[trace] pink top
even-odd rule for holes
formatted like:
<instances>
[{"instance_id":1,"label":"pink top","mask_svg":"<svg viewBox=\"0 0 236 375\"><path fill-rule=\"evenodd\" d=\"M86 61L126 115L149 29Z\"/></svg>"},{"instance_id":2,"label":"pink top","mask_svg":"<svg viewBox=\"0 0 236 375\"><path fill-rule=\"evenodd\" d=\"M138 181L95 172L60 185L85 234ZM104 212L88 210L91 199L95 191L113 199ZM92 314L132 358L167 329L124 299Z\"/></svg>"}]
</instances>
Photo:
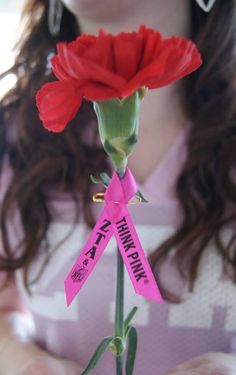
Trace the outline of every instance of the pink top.
<instances>
[{"instance_id":1,"label":"pink top","mask_svg":"<svg viewBox=\"0 0 236 375\"><path fill-rule=\"evenodd\" d=\"M46 267L42 278L32 287L33 297L28 296L23 286L21 271L16 272L17 289L12 291L9 299L17 297L32 314L35 332L34 339L41 345L54 354L72 359L85 366L102 338L113 334L116 258L116 244L113 237L102 257L91 275L72 304L67 309L63 283L65 278L89 235L88 229L82 221L73 229L74 203L68 199L58 199L51 202L51 208L54 214L54 220L47 235L51 245L51 251L55 250L50 263ZM235 285L222 277L222 264L212 242L208 247L201 264L201 270L194 293L189 294L177 273L173 264L171 253L165 265L159 270L172 290L181 292L185 302L178 305L169 303L159 304L136 295L127 274L125 280L125 310L127 314L135 304L140 308L133 322L138 331L139 339L135 375L162 375L170 368L195 356L208 352L229 352L235 350L236 314L236 300ZM155 170L140 188L150 203L128 206L132 216L143 247L148 255L166 238L170 236L178 225L181 216L174 192L174 185L182 165L186 157L185 141L188 131L181 134ZM99 375L108 375L115 374L115 358L108 351L92 374ZM31 276L33 280L43 260L39 253L37 260L31 265ZM95 214L98 216L102 209L102 204L94 204ZM55 249L56 244L67 234L68 238ZM225 239L229 233L225 230Z\"/></svg>"}]
</instances>

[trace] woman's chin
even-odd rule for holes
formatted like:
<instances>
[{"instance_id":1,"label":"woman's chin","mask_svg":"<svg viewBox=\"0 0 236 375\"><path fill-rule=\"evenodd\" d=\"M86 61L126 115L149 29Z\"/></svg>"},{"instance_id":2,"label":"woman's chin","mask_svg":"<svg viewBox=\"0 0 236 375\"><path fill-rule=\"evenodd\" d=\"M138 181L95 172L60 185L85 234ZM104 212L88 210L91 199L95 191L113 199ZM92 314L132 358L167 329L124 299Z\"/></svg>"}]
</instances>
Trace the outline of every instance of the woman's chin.
<instances>
[{"instance_id":1,"label":"woman's chin","mask_svg":"<svg viewBox=\"0 0 236 375\"><path fill-rule=\"evenodd\" d=\"M126 0L121 2L116 0L61 0L67 9L73 13L77 17L92 19L96 19L96 21L103 20L107 20L116 17L125 12L132 7L132 3L138 0L126 1Z\"/></svg>"}]
</instances>

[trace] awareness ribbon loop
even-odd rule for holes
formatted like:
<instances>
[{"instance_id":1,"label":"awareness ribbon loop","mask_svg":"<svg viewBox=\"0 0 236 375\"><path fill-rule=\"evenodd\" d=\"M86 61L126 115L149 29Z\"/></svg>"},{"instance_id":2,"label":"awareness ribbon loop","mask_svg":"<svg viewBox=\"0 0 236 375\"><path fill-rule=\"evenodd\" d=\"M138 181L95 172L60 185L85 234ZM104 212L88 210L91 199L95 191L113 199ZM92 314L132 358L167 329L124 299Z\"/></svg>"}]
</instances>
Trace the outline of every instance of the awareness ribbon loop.
<instances>
[{"instance_id":1,"label":"awareness ribbon loop","mask_svg":"<svg viewBox=\"0 0 236 375\"><path fill-rule=\"evenodd\" d=\"M159 290L149 264L147 260L136 231L129 212L126 206L131 198L136 194L137 188L135 179L127 166L124 177L120 178L115 171L105 193L105 207L86 243L65 280L65 288L67 304L69 306L91 273L106 247L113 234L115 236L118 246L120 252L136 293L145 297L162 303L163 301Z\"/></svg>"}]
</instances>

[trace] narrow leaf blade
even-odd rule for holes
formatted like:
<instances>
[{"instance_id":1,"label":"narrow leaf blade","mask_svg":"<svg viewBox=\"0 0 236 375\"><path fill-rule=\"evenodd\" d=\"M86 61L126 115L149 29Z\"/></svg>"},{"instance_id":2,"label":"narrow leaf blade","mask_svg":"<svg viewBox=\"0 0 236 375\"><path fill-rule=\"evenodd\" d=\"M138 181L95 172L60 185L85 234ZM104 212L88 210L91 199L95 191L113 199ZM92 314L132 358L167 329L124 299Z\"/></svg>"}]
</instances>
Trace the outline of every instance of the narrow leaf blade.
<instances>
[{"instance_id":1,"label":"narrow leaf blade","mask_svg":"<svg viewBox=\"0 0 236 375\"><path fill-rule=\"evenodd\" d=\"M105 184L103 185L107 187L109 184L111 179L110 178L107 173L103 172L100 174L103 184Z\"/></svg>"},{"instance_id":2,"label":"narrow leaf blade","mask_svg":"<svg viewBox=\"0 0 236 375\"><path fill-rule=\"evenodd\" d=\"M148 203L148 201L143 195L139 189L136 193L136 196L140 198L141 200L141 202L146 203Z\"/></svg>"},{"instance_id":3,"label":"narrow leaf blade","mask_svg":"<svg viewBox=\"0 0 236 375\"><path fill-rule=\"evenodd\" d=\"M109 336L110 337L105 337L98 346L90 361L85 369L82 373L81 375L88 375L94 368L104 353L108 347L110 343L113 339L113 337Z\"/></svg>"},{"instance_id":4,"label":"narrow leaf blade","mask_svg":"<svg viewBox=\"0 0 236 375\"><path fill-rule=\"evenodd\" d=\"M126 332L127 329L129 325L136 313L138 309L138 307L136 306L132 308L125 320L124 325L124 331Z\"/></svg>"},{"instance_id":5,"label":"narrow leaf blade","mask_svg":"<svg viewBox=\"0 0 236 375\"><path fill-rule=\"evenodd\" d=\"M90 178L93 183L97 184L102 183L102 181L98 179L94 176L91 174L90 173Z\"/></svg>"},{"instance_id":6,"label":"narrow leaf blade","mask_svg":"<svg viewBox=\"0 0 236 375\"><path fill-rule=\"evenodd\" d=\"M133 327L131 327L129 332L128 339L128 345L126 363L126 375L133 375L135 360L137 348L138 337L136 329Z\"/></svg>"}]
</instances>

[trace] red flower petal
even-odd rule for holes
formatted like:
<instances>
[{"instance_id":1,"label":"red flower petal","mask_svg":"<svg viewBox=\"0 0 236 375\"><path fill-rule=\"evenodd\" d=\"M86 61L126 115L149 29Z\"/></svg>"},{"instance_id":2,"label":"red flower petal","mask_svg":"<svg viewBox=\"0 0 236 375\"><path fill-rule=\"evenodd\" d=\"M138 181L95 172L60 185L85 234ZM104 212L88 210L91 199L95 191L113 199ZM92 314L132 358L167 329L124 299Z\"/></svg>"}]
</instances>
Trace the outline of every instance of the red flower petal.
<instances>
[{"instance_id":1,"label":"red flower petal","mask_svg":"<svg viewBox=\"0 0 236 375\"><path fill-rule=\"evenodd\" d=\"M68 48L70 49L79 56L80 55L81 55L97 42L98 38L99 37L92 35L84 34L76 38L76 40L71 42L67 44Z\"/></svg>"},{"instance_id":2,"label":"red flower petal","mask_svg":"<svg viewBox=\"0 0 236 375\"><path fill-rule=\"evenodd\" d=\"M117 89L124 85L125 81L122 77L106 69L94 62L86 59L83 57L78 57L70 48L69 50L64 42L59 45L59 50L58 61L54 58L53 62L56 76L57 74L63 79L63 75L57 70L57 66L54 62L58 63L58 66L65 71L72 78L80 81L80 82L84 81L91 82L93 81L110 86Z\"/></svg>"},{"instance_id":3,"label":"red flower petal","mask_svg":"<svg viewBox=\"0 0 236 375\"><path fill-rule=\"evenodd\" d=\"M184 38L173 37L162 42L162 47L154 61L153 61L138 72L123 89L122 93L125 96L129 95L139 87L145 86L151 89L158 88L173 82L180 78L181 78L197 69L201 65L202 61L199 53L194 43Z\"/></svg>"},{"instance_id":4,"label":"red flower petal","mask_svg":"<svg viewBox=\"0 0 236 375\"><path fill-rule=\"evenodd\" d=\"M100 29L99 37L93 45L92 45L84 52L83 57L87 60L93 61L93 62L102 67L112 72L115 72L114 56L113 51L113 43L114 37L110 34L106 34L101 30Z\"/></svg>"},{"instance_id":5,"label":"red flower petal","mask_svg":"<svg viewBox=\"0 0 236 375\"><path fill-rule=\"evenodd\" d=\"M138 33L142 39L144 47L143 52L142 60L140 63L139 69L141 70L141 69L149 64L156 58L160 51L162 47L162 35L158 32L154 31L156 30L146 28L145 26L141 26Z\"/></svg>"},{"instance_id":6,"label":"red flower petal","mask_svg":"<svg viewBox=\"0 0 236 375\"><path fill-rule=\"evenodd\" d=\"M39 90L36 96L36 101L39 112L39 116L43 123L44 127L51 131L56 132L60 132L64 129L67 124L76 114L80 106L82 99L82 93L81 89L77 87L72 83L68 81L64 82L57 81L55 82L47 83Z\"/></svg>"},{"instance_id":7,"label":"red flower petal","mask_svg":"<svg viewBox=\"0 0 236 375\"><path fill-rule=\"evenodd\" d=\"M115 59L116 73L123 77L128 81L136 74L142 54L142 50L143 46L142 39L137 33L120 33L114 40L114 51Z\"/></svg>"},{"instance_id":8,"label":"red flower petal","mask_svg":"<svg viewBox=\"0 0 236 375\"><path fill-rule=\"evenodd\" d=\"M58 56L54 56L51 60L51 63L53 71L55 75L59 80L63 81L71 79L71 77L70 76L62 65Z\"/></svg>"},{"instance_id":9,"label":"red flower petal","mask_svg":"<svg viewBox=\"0 0 236 375\"><path fill-rule=\"evenodd\" d=\"M91 61L82 58L80 59L79 60L79 70L80 68L81 77L91 83L91 81L96 82L100 84L104 84L111 87L112 88L118 89L122 87L125 83L125 79L115 73L111 72L100 66Z\"/></svg>"},{"instance_id":10,"label":"red flower petal","mask_svg":"<svg viewBox=\"0 0 236 375\"><path fill-rule=\"evenodd\" d=\"M103 85L96 82L94 83L87 83L84 89L84 96L87 100L96 101L108 100L109 99L121 97L121 92L108 86Z\"/></svg>"},{"instance_id":11,"label":"red flower petal","mask_svg":"<svg viewBox=\"0 0 236 375\"><path fill-rule=\"evenodd\" d=\"M76 55L70 47L69 49L66 43L60 43L58 46L58 61L63 69L64 69L70 78L75 79L80 79L78 67L77 69L77 59L78 59Z\"/></svg>"}]
</instances>

